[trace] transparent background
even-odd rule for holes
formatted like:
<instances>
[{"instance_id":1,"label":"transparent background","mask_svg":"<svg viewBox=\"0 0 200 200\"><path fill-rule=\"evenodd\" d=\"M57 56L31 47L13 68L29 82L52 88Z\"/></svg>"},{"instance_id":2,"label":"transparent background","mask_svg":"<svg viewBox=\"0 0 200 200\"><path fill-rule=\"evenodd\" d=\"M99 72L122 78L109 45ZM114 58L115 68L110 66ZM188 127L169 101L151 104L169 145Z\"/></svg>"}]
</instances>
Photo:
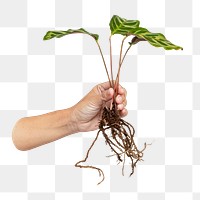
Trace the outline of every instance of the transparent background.
<instances>
[{"instance_id":1,"label":"transparent background","mask_svg":"<svg viewBox=\"0 0 200 200\"><path fill-rule=\"evenodd\" d=\"M130 200L134 199L143 200L170 200L174 199L189 200L200 200L200 122L200 11L200 0L194 0L101 0L75 0L71 1L57 0L9 0L5 1L0 0L0 199L7 200L62 200L66 199L81 200L110 200L123 199ZM115 158L104 158L110 153L102 136L91 153L90 163L99 166L104 170L106 178L104 182L98 186L99 177L97 171L75 168L73 164L82 159L95 136L96 132L88 133L79 133L60 140L26 152L20 152L14 146L11 139L12 129L16 121L22 117L36 115L72 106L97 84L106 81L106 74L98 50L94 42L89 36L75 35L56 40L44 41L42 39L47 30L55 30L84 27L89 31L100 34L100 40L107 62L109 53L108 42L110 17L115 14L130 19L139 19L142 25L152 31L164 33L168 39L178 45L183 46L184 51L165 51L159 48L155 48L144 42L139 44L131 50L124 64L120 82L128 91L128 106L129 114L126 119L133 124L136 130L137 142L141 149L145 141L153 144L146 149L143 162L138 165L135 174L129 178L130 167L127 162L125 177L121 176L121 166L117 165ZM117 62L119 53L120 37L114 36L113 41L114 62Z\"/></svg>"}]
</instances>

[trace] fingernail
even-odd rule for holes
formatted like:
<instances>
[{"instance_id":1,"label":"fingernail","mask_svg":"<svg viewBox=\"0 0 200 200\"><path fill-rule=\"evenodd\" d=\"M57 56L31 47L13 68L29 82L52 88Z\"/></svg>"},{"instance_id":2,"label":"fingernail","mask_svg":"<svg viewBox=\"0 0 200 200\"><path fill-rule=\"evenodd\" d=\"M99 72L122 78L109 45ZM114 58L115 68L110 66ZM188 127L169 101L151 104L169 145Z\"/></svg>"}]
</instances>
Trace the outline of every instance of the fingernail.
<instances>
[{"instance_id":1,"label":"fingernail","mask_svg":"<svg viewBox=\"0 0 200 200\"><path fill-rule=\"evenodd\" d=\"M119 99L117 100L121 102L122 101L122 97L120 96L116 97Z\"/></svg>"},{"instance_id":2,"label":"fingernail","mask_svg":"<svg viewBox=\"0 0 200 200\"><path fill-rule=\"evenodd\" d=\"M122 104L120 104L117 106L118 110L122 110L124 107L124 105Z\"/></svg>"}]
</instances>

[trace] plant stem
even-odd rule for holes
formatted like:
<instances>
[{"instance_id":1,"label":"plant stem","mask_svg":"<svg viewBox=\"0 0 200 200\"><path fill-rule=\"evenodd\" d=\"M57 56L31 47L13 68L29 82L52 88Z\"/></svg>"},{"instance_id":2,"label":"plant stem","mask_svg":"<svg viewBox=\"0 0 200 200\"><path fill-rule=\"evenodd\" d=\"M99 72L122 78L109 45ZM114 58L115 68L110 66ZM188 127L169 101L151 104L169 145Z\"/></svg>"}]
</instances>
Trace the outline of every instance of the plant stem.
<instances>
[{"instance_id":1,"label":"plant stem","mask_svg":"<svg viewBox=\"0 0 200 200\"><path fill-rule=\"evenodd\" d=\"M119 79L121 67L126 56L131 47L141 41L146 41L146 40L142 38L138 38L137 36L133 37L133 39L131 41L130 45L127 49L122 59L121 60L122 55L122 51L124 40L129 36L127 36L123 39L120 52L119 66L117 75L116 80L116 84L119 84ZM116 85L115 86L116 88Z\"/></svg>"},{"instance_id":2,"label":"plant stem","mask_svg":"<svg viewBox=\"0 0 200 200\"><path fill-rule=\"evenodd\" d=\"M119 77L121 69L121 67L126 56L132 45L130 45L127 49L124 55L120 64L119 63L119 68L116 79L119 83Z\"/></svg>"},{"instance_id":3,"label":"plant stem","mask_svg":"<svg viewBox=\"0 0 200 200\"><path fill-rule=\"evenodd\" d=\"M110 67L111 73L112 85L113 90L114 88L114 84L113 73L112 60L112 49L111 36L109 37L110 51Z\"/></svg>"},{"instance_id":4,"label":"plant stem","mask_svg":"<svg viewBox=\"0 0 200 200\"><path fill-rule=\"evenodd\" d=\"M120 64L120 69L121 67L121 66L126 56L132 45L130 45L127 49L124 55Z\"/></svg>"},{"instance_id":5,"label":"plant stem","mask_svg":"<svg viewBox=\"0 0 200 200\"><path fill-rule=\"evenodd\" d=\"M122 52L125 39L129 36L125 36L122 41L120 51L119 61L119 65L117 74L116 78L115 87L113 88L117 89L119 83L119 79L121 67L125 57L127 54L129 50L131 45L129 47L126 51L122 59Z\"/></svg>"},{"instance_id":6,"label":"plant stem","mask_svg":"<svg viewBox=\"0 0 200 200\"><path fill-rule=\"evenodd\" d=\"M106 72L110 85L111 88L112 86L112 85L108 71L104 57L100 46L97 40L96 42L97 44L102 58Z\"/></svg>"}]
</instances>

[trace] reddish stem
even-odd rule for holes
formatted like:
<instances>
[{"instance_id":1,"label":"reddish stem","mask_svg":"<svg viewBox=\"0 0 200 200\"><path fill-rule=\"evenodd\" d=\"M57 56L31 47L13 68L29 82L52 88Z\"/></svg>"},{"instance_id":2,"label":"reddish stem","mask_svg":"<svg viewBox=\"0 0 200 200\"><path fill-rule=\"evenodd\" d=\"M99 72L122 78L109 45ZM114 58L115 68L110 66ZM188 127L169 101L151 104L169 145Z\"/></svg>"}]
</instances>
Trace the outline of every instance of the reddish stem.
<instances>
[{"instance_id":1,"label":"reddish stem","mask_svg":"<svg viewBox=\"0 0 200 200\"><path fill-rule=\"evenodd\" d=\"M119 65L117 75L115 84L114 89L116 92L117 93L118 93L118 89L119 81L120 72L123 61L125 57L124 56L122 60L122 52L125 39L129 36L125 36L122 41L120 51L119 61ZM126 52L125 56L127 54L127 50Z\"/></svg>"},{"instance_id":2,"label":"reddish stem","mask_svg":"<svg viewBox=\"0 0 200 200\"><path fill-rule=\"evenodd\" d=\"M102 58L106 72L110 85L111 88L112 86L112 85L108 71L104 57L100 46L98 42L96 41L97 44Z\"/></svg>"}]
</instances>

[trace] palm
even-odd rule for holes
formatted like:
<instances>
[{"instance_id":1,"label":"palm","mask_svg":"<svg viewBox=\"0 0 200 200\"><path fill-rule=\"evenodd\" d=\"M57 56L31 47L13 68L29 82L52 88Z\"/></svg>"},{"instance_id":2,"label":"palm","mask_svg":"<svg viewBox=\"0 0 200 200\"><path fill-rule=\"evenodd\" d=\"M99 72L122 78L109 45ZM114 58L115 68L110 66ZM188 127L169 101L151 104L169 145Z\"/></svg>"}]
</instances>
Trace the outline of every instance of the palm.
<instances>
[{"instance_id":1,"label":"palm","mask_svg":"<svg viewBox=\"0 0 200 200\"><path fill-rule=\"evenodd\" d=\"M83 132L85 131L89 131L96 130L98 127L98 123L100 119L100 113L101 107L100 107L95 103L94 99L90 99L92 100L88 103L88 101L86 105L83 98L83 102L80 102L82 103L76 106L78 107L75 111L76 118L78 123L79 123L79 131Z\"/></svg>"}]
</instances>

